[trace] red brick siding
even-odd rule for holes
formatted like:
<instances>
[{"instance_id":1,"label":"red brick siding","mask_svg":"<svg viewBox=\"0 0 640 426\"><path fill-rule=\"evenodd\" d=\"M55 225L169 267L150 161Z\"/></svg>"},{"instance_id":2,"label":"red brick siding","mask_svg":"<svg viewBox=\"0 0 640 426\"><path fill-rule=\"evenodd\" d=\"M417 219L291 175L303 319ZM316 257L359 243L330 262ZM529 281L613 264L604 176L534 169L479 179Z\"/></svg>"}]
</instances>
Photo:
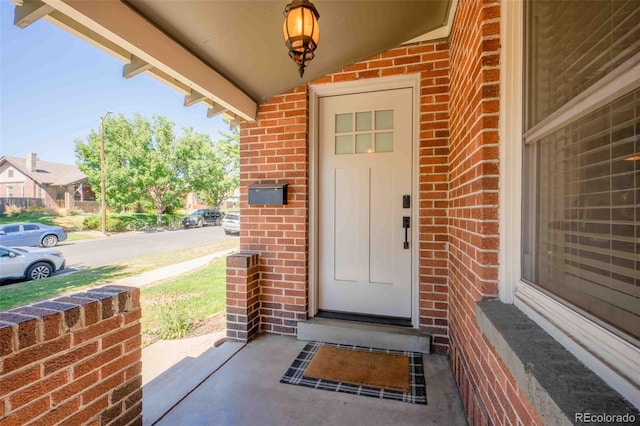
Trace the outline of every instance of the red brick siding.
<instances>
[{"instance_id":1,"label":"red brick siding","mask_svg":"<svg viewBox=\"0 0 640 426\"><path fill-rule=\"evenodd\" d=\"M139 290L120 287L103 287L89 291L0 312L0 425L61 425L100 424L105 425L141 423L142 396L140 315Z\"/></svg>"},{"instance_id":2,"label":"red brick siding","mask_svg":"<svg viewBox=\"0 0 640 426\"><path fill-rule=\"evenodd\" d=\"M295 334L297 320L306 319L308 308L308 173L309 167L308 140L308 103L306 86L273 98L259 107L258 120L254 123L241 123L241 204L242 214L241 249L259 252L261 257L261 317L262 329L279 333ZM449 57L446 42L440 41L404 46L383 53L312 82L318 84L365 79L402 74L419 74L421 83L420 91L420 267L420 328L434 336L434 350L444 351L448 348L447 296L447 195ZM279 182L289 182L289 204L281 207L247 205L247 187L254 182Z\"/></svg>"},{"instance_id":3,"label":"red brick siding","mask_svg":"<svg viewBox=\"0 0 640 426\"><path fill-rule=\"evenodd\" d=\"M478 327L475 317L475 301L496 298L498 294L498 256L499 240L498 217L498 197L499 151L498 122L499 104L500 4L498 0L473 0L459 3L451 37L450 166L449 216L450 302L449 308L452 366L471 425L498 424L541 424L540 418L521 393L510 374Z\"/></svg>"},{"instance_id":4,"label":"red brick siding","mask_svg":"<svg viewBox=\"0 0 640 426\"><path fill-rule=\"evenodd\" d=\"M240 134L240 195L241 217L240 250L259 252L261 268L260 291L260 322L262 330L284 334L295 334L297 320L307 319L308 293L308 169L307 114L308 104L306 87L301 87L282 95L274 97L259 107L257 121L252 123L242 122ZM248 206L248 188L252 183L288 183L288 204L283 206Z\"/></svg>"}]
</instances>

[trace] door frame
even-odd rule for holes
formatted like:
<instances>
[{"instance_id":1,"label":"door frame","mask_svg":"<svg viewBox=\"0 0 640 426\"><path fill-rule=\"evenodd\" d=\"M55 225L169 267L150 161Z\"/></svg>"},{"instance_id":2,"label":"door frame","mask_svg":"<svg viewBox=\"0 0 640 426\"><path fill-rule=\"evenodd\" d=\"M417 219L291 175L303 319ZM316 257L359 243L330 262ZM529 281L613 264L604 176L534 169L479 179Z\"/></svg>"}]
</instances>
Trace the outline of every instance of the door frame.
<instances>
[{"instance_id":1,"label":"door frame","mask_svg":"<svg viewBox=\"0 0 640 426\"><path fill-rule=\"evenodd\" d=\"M309 85L309 257L308 261L309 271L309 317L314 317L318 311L318 295L319 289L318 268L319 264L318 253L319 237L318 233L319 211L318 207L319 159L318 145L319 135L319 100L324 97L355 94L377 91L407 88L412 89L412 109L413 113L412 146L412 169L411 240L412 287L411 292L411 321L414 328L419 328L419 238L419 158L420 74L408 74L403 75L348 82L331 83L314 85Z\"/></svg>"}]
</instances>

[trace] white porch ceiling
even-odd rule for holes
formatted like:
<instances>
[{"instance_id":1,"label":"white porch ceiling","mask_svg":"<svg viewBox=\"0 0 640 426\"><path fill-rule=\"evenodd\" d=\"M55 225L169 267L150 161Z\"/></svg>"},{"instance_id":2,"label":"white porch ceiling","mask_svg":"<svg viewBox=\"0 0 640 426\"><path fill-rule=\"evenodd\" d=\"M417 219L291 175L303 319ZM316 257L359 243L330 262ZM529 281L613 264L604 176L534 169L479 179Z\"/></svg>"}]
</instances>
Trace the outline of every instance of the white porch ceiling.
<instances>
[{"instance_id":1,"label":"white porch ceiling","mask_svg":"<svg viewBox=\"0 0 640 426\"><path fill-rule=\"evenodd\" d=\"M318 0L313 1L320 14L320 40L315 59L308 64L303 78L299 77L297 67L289 57L281 32L284 8L289 1L199 0L178 1L138 0L125 2L118 0L13 0L16 4L15 24L24 28L37 19L43 18L67 30L124 61L123 76L128 79L144 71L185 94L185 106L202 103L208 106L210 116L224 112L251 120L255 119L257 106L268 98L414 39L433 39L447 36L457 0L424 0L352 1Z\"/></svg>"}]
</instances>

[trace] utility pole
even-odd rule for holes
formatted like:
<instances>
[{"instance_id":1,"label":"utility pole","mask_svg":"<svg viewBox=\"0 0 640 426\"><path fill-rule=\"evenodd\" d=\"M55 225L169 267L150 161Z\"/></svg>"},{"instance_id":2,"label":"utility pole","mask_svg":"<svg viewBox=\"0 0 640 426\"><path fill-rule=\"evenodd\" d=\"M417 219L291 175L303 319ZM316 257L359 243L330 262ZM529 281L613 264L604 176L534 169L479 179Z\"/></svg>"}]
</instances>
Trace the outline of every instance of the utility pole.
<instances>
[{"instance_id":1,"label":"utility pole","mask_svg":"<svg viewBox=\"0 0 640 426\"><path fill-rule=\"evenodd\" d=\"M106 226L106 198L105 167L104 138L104 134L103 125L104 119L113 111L107 111L104 116L100 120L100 175L101 197L101 230L103 235L106 236L107 235Z\"/></svg>"}]
</instances>

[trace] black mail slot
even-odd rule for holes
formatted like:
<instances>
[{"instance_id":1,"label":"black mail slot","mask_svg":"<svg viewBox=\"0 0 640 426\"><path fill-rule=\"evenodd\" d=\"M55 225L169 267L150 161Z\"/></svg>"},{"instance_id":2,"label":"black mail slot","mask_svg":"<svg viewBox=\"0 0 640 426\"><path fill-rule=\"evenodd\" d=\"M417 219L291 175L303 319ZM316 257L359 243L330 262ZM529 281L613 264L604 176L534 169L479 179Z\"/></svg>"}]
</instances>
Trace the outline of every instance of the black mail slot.
<instances>
[{"instance_id":1,"label":"black mail slot","mask_svg":"<svg viewBox=\"0 0 640 426\"><path fill-rule=\"evenodd\" d=\"M284 205L288 203L288 184L284 183L262 183L260 184L254 184L249 186L248 203L250 204Z\"/></svg>"}]
</instances>

